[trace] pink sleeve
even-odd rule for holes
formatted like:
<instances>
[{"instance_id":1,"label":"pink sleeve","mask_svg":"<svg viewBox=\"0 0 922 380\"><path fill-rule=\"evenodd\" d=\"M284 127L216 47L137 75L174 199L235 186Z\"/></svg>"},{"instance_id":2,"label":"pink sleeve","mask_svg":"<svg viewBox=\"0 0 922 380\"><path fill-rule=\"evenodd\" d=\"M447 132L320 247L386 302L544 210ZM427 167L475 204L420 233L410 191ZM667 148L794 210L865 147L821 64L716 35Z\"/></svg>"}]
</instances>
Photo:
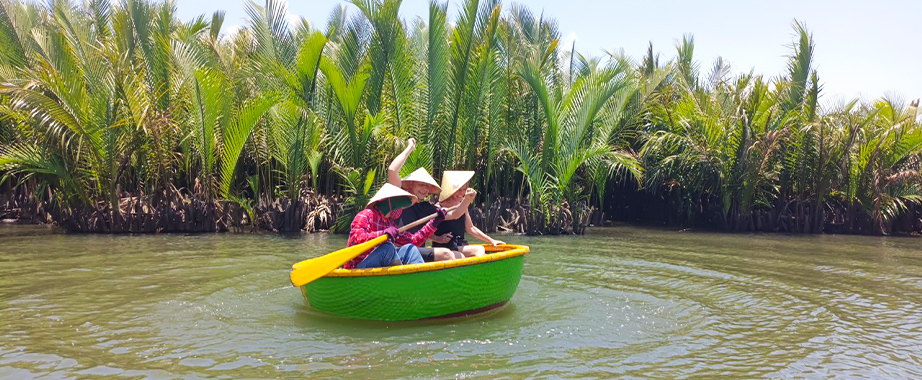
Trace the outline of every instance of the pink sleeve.
<instances>
[{"instance_id":1,"label":"pink sleeve","mask_svg":"<svg viewBox=\"0 0 922 380\"><path fill-rule=\"evenodd\" d=\"M401 233L396 240L398 245L413 244L420 247L424 245L426 241L436 230L436 228L433 221L430 221L422 228L414 234L407 232Z\"/></svg>"}]
</instances>

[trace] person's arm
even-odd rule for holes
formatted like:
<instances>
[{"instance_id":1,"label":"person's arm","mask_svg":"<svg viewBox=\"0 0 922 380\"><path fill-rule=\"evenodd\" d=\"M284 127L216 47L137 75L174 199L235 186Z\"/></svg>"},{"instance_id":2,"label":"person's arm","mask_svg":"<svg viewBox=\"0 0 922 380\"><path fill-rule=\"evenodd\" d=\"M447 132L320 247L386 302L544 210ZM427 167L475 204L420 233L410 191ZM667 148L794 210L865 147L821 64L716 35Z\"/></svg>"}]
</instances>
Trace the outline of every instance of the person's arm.
<instances>
[{"instance_id":1,"label":"person's arm","mask_svg":"<svg viewBox=\"0 0 922 380\"><path fill-rule=\"evenodd\" d=\"M460 204L446 215L446 220L455 220L467 214L468 208L469 206L475 198L477 193L476 190L468 188L465 192L465 195Z\"/></svg>"},{"instance_id":2,"label":"person's arm","mask_svg":"<svg viewBox=\"0 0 922 380\"><path fill-rule=\"evenodd\" d=\"M436 243L442 244L446 244L450 242L452 236L451 232L447 232L441 235L436 235L434 234L428 239Z\"/></svg>"},{"instance_id":3,"label":"person's arm","mask_svg":"<svg viewBox=\"0 0 922 380\"><path fill-rule=\"evenodd\" d=\"M436 216L415 233L405 232L397 236L396 242L398 245L409 244L413 244L417 246L423 246L428 238L433 235L440 223L444 221L447 214L447 210L439 208L436 212Z\"/></svg>"},{"instance_id":4,"label":"person's arm","mask_svg":"<svg viewBox=\"0 0 922 380\"><path fill-rule=\"evenodd\" d=\"M436 231L436 227L432 221L428 221L417 233L404 232L399 235L396 240L396 245L412 244L419 246L423 246L430 236Z\"/></svg>"},{"instance_id":5,"label":"person's arm","mask_svg":"<svg viewBox=\"0 0 922 380\"><path fill-rule=\"evenodd\" d=\"M410 155L415 149L416 145L416 141L413 137L407 140L407 146L390 164L387 169L388 175L388 182L393 185L399 187L401 186L401 182L400 171L406 162Z\"/></svg>"},{"instance_id":6,"label":"person's arm","mask_svg":"<svg viewBox=\"0 0 922 380\"><path fill-rule=\"evenodd\" d=\"M383 231L372 230L372 224L367 213L364 210L356 215L356 216L351 224L350 234L350 241L356 242L356 244L362 243L371 240L380 236L383 234Z\"/></svg>"},{"instance_id":7,"label":"person's arm","mask_svg":"<svg viewBox=\"0 0 922 380\"><path fill-rule=\"evenodd\" d=\"M468 213L465 220L465 226L466 232L479 239L487 243L495 246L505 244L505 242L498 240L492 238L474 226L470 217Z\"/></svg>"}]
</instances>

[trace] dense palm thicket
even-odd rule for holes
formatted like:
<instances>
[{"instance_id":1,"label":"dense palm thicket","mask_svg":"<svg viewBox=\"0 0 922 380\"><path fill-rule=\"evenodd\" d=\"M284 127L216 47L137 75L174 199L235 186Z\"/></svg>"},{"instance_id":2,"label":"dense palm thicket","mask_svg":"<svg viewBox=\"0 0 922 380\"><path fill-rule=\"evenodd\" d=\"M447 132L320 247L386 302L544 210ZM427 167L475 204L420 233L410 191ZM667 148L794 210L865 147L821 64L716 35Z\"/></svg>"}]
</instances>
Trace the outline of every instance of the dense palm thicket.
<instances>
[{"instance_id":1,"label":"dense palm thicket","mask_svg":"<svg viewBox=\"0 0 922 380\"><path fill-rule=\"evenodd\" d=\"M42 4L0 0L0 214L58 224L75 232L217 231L246 226L278 231L342 229L385 176L385 166L411 136L421 141L404 170L425 166L437 176L449 169L476 169L475 188L481 190L475 217L487 230L508 229L531 233L582 232L586 225L612 217L734 230L883 233L920 231L919 161L922 138L916 107L885 98L868 105L854 101L828 109L821 107L822 84L812 66L813 40L802 24L797 24L787 72L769 79L752 73L737 75L720 59L704 71L695 59L693 38L685 37L677 46L675 59L661 60L651 47L639 61L620 53L588 58L560 42L555 23L517 5L503 6L496 0L464 0L450 16L447 3L431 2L428 16L408 21L398 18L399 0L353 0L353 6L334 8L325 26L289 22L284 2L247 3L248 25L232 33L222 35L223 13L180 21L171 2L89 0L81 4L58 0Z\"/></svg>"}]
</instances>

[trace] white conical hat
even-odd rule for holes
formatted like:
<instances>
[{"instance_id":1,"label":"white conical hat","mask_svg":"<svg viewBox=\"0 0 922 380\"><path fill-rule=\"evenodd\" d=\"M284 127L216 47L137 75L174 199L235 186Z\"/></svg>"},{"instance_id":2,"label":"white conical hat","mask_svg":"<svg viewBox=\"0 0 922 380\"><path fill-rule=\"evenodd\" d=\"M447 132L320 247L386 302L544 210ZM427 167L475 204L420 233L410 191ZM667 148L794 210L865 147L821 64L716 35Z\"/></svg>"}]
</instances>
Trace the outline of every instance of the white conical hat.
<instances>
[{"instance_id":1,"label":"white conical hat","mask_svg":"<svg viewBox=\"0 0 922 380\"><path fill-rule=\"evenodd\" d=\"M367 204L366 207L370 206L375 203L382 200L398 197L408 197L412 200L410 201L415 203L416 197L412 194L396 186L392 185L386 182L375 194Z\"/></svg>"},{"instance_id":2,"label":"white conical hat","mask_svg":"<svg viewBox=\"0 0 922 380\"><path fill-rule=\"evenodd\" d=\"M476 172L473 171L444 171L441 188L441 193L439 197L439 201L443 201L450 197L471 180Z\"/></svg>"},{"instance_id":3,"label":"white conical hat","mask_svg":"<svg viewBox=\"0 0 922 380\"><path fill-rule=\"evenodd\" d=\"M431 186L430 193L437 193L441 191L441 187L437 184L435 180L428 172L425 168L420 167L416 170L402 179L403 182L410 181L423 183Z\"/></svg>"}]
</instances>

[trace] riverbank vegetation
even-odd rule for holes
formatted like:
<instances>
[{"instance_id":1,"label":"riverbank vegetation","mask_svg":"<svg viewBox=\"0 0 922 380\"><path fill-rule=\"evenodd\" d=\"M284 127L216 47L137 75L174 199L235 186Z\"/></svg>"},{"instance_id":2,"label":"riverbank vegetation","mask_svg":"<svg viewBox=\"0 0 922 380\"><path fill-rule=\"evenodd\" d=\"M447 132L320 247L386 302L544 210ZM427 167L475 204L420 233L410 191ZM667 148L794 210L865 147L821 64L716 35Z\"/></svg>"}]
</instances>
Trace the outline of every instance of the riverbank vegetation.
<instances>
[{"instance_id":1,"label":"riverbank vegetation","mask_svg":"<svg viewBox=\"0 0 922 380\"><path fill-rule=\"evenodd\" d=\"M812 34L796 21L787 71L771 77L732 69L722 58L705 65L694 56L694 38L683 36L670 60L651 47L637 60L617 51L598 56L582 55L574 45L562 47L555 22L521 6L490 1L465 0L451 13L445 3L431 2L428 15L411 20L398 19L399 0L359 0L333 10L325 26L289 21L285 2L247 3L248 24L225 34L223 12L180 21L173 4L138 0L30 3L0 0L0 213L5 218L57 223L69 231L94 232L218 231L255 228L276 231L344 229L371 192L385 180L385 165L411 135L421 142L404 170L425 166L439 178L442 170L471 169L478 171L472 185L481 192L473 216L488 231L500 229L533 234L581 233L587 225L614 219L739 231L828 232L880 234L922 232L919 164L922 136L915 103L889 98L824 106L821 76L814 68Z\"/></svg>"}]
</instances>

